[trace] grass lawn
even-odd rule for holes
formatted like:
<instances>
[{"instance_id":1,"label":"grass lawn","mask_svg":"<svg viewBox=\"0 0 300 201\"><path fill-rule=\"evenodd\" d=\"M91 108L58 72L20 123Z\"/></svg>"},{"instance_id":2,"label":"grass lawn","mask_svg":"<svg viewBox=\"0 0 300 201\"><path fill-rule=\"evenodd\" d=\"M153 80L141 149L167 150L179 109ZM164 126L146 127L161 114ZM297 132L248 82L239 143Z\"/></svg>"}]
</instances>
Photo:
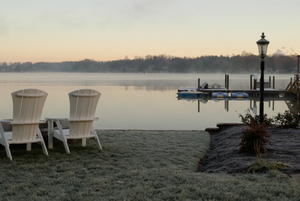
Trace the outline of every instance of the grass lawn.
<instances>
[{"instance_id":1,"label":"grass lawn","mask_svg":"<svg viewBox=\"0 0 300 201\"><path fill-rule=\"evenodd\" d=\"M226 200L231 201L240 200L268 200L272 201L299 200L300 196L300 184L287 176L278 173L262 174L213 174L196 172L199 160L205 153L210 143L208 134L201 131L116 131L106 130L99 133L104 148L102 152L97 150L96 145L93 140L89 140L87 147L81 148L78 142L70 145L71 155L65 154L62 144L56 141L54 149L49 151L49 157L44 156L39 145L33 146L33 152L26 152L25 149L12 148L14 161L10 162L6 157L4 149L0 149L0 201L10 200L14 201L21 200L49 200L53 201L82 200L86 201L93 200L114 200L131 201L147 200L151 201L160 200L185 200L189 201L202 200Z\"/></svg>"}]
</instances>

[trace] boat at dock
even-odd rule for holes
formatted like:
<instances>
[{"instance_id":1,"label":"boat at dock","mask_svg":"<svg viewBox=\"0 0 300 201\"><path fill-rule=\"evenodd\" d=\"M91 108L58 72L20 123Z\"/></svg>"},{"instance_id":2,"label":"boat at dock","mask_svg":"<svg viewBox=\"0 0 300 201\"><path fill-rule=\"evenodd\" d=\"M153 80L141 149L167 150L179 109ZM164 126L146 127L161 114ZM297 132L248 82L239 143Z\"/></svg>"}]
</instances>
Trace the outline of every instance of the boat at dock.
<instances>
[{"instance_id":1,"label":"boat at dock","mask_svg":"<svg viewBox=\"0 0 300 201\"><path fill-rule=\"evenodd\" d=\"M232 92L231 94L231 98L249 98L249 94L245 92Z\"/></svg>"},{"instance_id":2,"label":"boat at dock","mask_svg":"<svg viewBox=\"0 0 300 201\"><path fill-rule=\"evenodd\" d=\"M192 99L197 98L203 98L201 97L206 96L209 94L202 92L196 90L198 89L185 89L181 90L178 90L178 94L177 92L178 97L183 98L188 98Z\"/></svg>"},{"instance_id":3,"label":"boat at dock","mask_svg":"<svg viewBox=\"0 0 300 201\"><path fill-rule=\"evenodd\" d=\"M225 92L213 92L211 95L212 98L221 98L222 99L231 97L230 96L230 94Z\"/></svg>"}]
</instances>

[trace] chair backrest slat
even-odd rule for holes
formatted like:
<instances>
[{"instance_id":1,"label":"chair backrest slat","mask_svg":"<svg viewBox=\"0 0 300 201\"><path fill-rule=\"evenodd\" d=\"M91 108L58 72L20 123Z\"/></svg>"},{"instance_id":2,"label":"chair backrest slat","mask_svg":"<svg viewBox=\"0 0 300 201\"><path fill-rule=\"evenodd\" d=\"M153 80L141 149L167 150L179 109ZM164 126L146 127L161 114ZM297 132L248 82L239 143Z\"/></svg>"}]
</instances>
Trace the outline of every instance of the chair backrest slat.
<instances>
[{"instance_id":1,"label":"chair backrest slat","mask_svg":"<svg viewBox=\"0 0 300 201\"><path fill-rule=\"evenodd\" d=\"M38 123L41 119L43 108L47 97L47 93L43 91L36 89L23 89L25 90L20 90L12 93L13 105L13 115L12 136L12 140L20 142L25 141L29 141L36 138L37 130L39 125Z\"/></svg>"},{"instance_id":2,"label":"chair backrest slat","mask_svg":"<svg viewBox=\"0 0 300 201\"><path fill-rule=\"evenodd\" d=\"M73 136L86 136L90 135L94 118L95 118L95 114L98 102L101 95L98 91L93 90L89 89L80 89L82 90L77 90L70 93L69 92L70 108L70 135Z\"/></svg>"}]
</instances>

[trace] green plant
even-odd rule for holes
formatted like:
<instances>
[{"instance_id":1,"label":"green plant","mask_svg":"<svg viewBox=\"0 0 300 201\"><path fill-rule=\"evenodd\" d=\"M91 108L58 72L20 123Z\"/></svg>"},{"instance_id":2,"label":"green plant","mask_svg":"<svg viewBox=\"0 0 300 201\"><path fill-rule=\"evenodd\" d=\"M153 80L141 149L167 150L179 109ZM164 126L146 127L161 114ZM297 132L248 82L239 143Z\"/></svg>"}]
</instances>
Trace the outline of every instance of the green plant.
<instances>
[{"instance_id":1,"label":"green plant","mask_svg":"<svg viewBox=\"0 0 300 201\"><path fill-rule=\"evenodd\" d=\"M300 119L299 115L288 110L286 110L283 114L279 113L274 118L276 123L286 128L295 128L299 125L300 121Z\"/></svg>"},{"instance_id":2,"label":"green plant","mask_svg":"<svg viewBox=\"0 0 300 201\"><path fill-rule=\"evenodd\" d=\"M263 160L257 160L256 162L250 165L247 169L247 173L265 173L271 171L280 171L281 169L289 167L290 166L286 164L281 162L271 162Z\"/></svg>"},{"instance_id":3,"label":"green plant","mask_svg":"<svg viewBox=\"0 0 300 201\"><path fill-rule=\"evenodd\" d=\"M239 115L241 119L242 123L243 123L249 126L259 124L259 115L252 114L249 110L248 110L246 114L244 115L241 114ZM273 124L274 120L272 118L268 118L266 113L264 116L264 124L265 126L269 126Z\"/></svg>"},{"instance_id":4,"label":"green plant","mask_svg":"<svg viewBox=\"0 0 300 201\"><path fill-rule=\"evenodd\" d=\"M242 132L240 147L240 152L247 153L255 154L259 157L261 153L265 153L267 151L266 146L269 142L269 139L270 135L267 131L264 125L261 125L256 123L252 123L249 127Z\"/></svg>"}]
</instances>

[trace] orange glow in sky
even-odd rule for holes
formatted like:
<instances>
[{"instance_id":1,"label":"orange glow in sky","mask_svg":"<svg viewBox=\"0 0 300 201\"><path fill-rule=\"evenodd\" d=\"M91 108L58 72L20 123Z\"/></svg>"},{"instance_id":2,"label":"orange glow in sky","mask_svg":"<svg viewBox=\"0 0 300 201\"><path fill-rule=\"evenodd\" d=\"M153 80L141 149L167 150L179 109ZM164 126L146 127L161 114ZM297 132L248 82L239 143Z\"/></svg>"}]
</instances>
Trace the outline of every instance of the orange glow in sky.
<instances>
[{"instance_id":1,"label":"orange glow in sky","mask_svg":"<svg viewBox=\"0 0 300 201\"><path fill-rule=\"evenodd\" d=\"M184 57L195 57L205 55L228 55L239 54L244 51L257 54L256 42L264 30L266 37L270 42L269 55L279 51L288 54L300 54L300 28L299 24L300 18L299 12L300 0L266 0L262 2L257 0L247 1L229 0L225 1L215 0L166 0L162 1L156 0L113 0L109 1L103 0L88 0L84 1L76 0L29 0L25 1L11 0L1 0L0 13L0 62L53 61L64 61L88 59L101 60L108 60L123 59L124 57L133 58L137 56L157 55L161 54Z\"/></svg>"}]
</instances>

